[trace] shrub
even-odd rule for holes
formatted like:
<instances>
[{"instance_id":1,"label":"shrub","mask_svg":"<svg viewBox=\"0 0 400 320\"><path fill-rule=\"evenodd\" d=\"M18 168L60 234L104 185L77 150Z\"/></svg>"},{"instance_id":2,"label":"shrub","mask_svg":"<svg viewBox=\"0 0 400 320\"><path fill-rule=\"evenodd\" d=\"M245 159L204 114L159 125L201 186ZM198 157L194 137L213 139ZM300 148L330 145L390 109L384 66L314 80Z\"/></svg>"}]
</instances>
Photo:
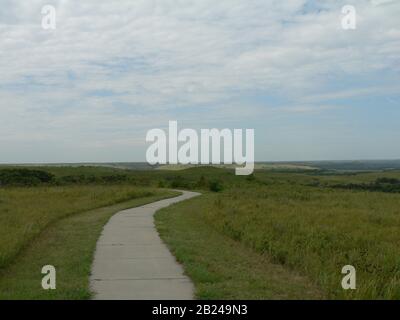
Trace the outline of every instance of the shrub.
<instances>
[{"instance_id":1,"label":"shrub","mask_svg":"<svg viewBox=\"0 0 400 320\"><path fill-rule=\"evenodd\" d=\"M217 180L215 180L210 182L209 187L210 191L215 192L219 192L223 190L223 186L221 182Z\"/></svg>"},{"instance_id":2,"label":"shrub","mask_svg":"<svg viewBox=\"0 0 400 320\"><path fill-rule=\"evenodd\" d=\"M246 179L247 181L252 182L256 180L256 179L253 173L251 174L246 177Z\"/></svg>"},{"instance_id":3,"label":"shrub","mask_svg":"<svg viewBox=\"0 0 400 320\"><path fill-rule=\"evenodd\" d=\"M165 184L164 180L160 180L158 183L158 187L161 188L165 188L166 185Z\"/></svg>"},{"instance_id":4,"label":"shrub","mask_svg":"<svg viewBox=\"0 0 400 320\"><path fill-rule=\"evenodd\" d=\"M333 188L337 188L355 190L371 191L380 192L395 193L399 193L400 191L400 180L393 178L387 178L383 177L385 178L378 178L375 182L369 183L362 183L358 184L354 183L344 184L337 184L332 186Z\"/></svg>"},{"instance_id":5,"label":"shrub","mask_svg":"<svg viewBox=\"0 0 400 320\"><path fill-rule=\"evenodd\" d=\"M383 177L384 178L380 178L376 179L376 183L379 184L400 184L400 180L398 179L393 178L389 178Z\"/></svg>"},{"instance_id":6,"label":"shrub","mask_svg":"<svg viewBox=\"0 0 400 320\"><path fill-rule=\"evenodd\" d=\"M129 179L128 178L126 175L118 174L113 174L115 175L110 175L104 176L102 177L102 181L107 184L118 183L125 182Z\"/></svg>"},{"instance_id":7,"label":"shrub","mask_svg":"<svg viewBox=\"0 0 400 320\"><path fill-rule=\"evenodd\" d=\"M10 185L29 186L42 184L46 184L54 182L54 175L48 172L39 170L23 169L6 169L0 171L0 185Z\"/></svg>"},{"instance_id":8,"label":"shrub","mask_svg":"<svg viewBox=\"0 0 400 320\"><path fill-rule=\"evenodd\" d=\"M185 180L182 176L176 176L172 179L171 186L173 188L190 188L190 186L189 182Z\"/></svg>"},{"instance_id":9,"label":"shrub","mask_svg":"<svg viewBox=\"0 0 400 320\"><path fill-rule=\"evenodd\" d=\"M201 176L198 181L196 185L198 188L202 188L207 187L207 181L204 175L201 175Z\"/></svg>"}]
</instances>

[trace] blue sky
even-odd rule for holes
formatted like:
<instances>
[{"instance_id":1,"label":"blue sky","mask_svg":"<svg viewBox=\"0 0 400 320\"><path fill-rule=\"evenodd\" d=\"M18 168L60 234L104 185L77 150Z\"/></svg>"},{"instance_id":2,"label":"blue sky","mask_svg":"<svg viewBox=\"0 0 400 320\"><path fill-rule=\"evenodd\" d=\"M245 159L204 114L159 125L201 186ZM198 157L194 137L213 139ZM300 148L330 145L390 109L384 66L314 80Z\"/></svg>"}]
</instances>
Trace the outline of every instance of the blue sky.
<instances>
[{"instance_id":1,"label":"blue sky","mask_svg":"<svg viewBox=\"0 0 400 320\"><path fill-rule=\"evenodd\" d=\"M169 120L177 120L180 128L255 128L256 160L292 161L297 160L328 160L400 158L400 125L400 19L400 2L388 0L320 1L294 0L288 1L268 0L198 0L76 1L70 0L46 1L0 0L0 62L0 163L145 161L147 129L167 127ZM57 13L57 30L42 30L41 25L41 7L46 4L53 4ZM353 4L357 12L357 30L341 29L342 7L347 4Z\"/></svg>"}]
</instances>

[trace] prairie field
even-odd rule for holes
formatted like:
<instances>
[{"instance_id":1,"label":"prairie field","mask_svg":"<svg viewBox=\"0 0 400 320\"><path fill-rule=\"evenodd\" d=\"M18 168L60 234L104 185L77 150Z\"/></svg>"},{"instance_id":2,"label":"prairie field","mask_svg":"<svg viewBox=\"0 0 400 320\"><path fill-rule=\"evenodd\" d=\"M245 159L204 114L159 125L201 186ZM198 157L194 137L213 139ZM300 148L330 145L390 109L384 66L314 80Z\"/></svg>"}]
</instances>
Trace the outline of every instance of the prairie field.
<instances>
[{"instance_id":1,"label":"prairie field","mask_svg":"<svg viewBox=\"0 0 400 320\"><path fill-rule=\"evenodd\" d=\"M24 188L12 188L0 189L0 268L6 266L18 253L23 247L30 243L30 241L51 223L69 215L100 207L107 206L132 199L153 195L152 191L128 186L69 186L67 187L46 187Z\"/></svg>"},{"instance_id":2,"label":"prairie field","mask_svg":"<svg viewBox=\"0 0 400 320\"><path fill-rule=\"evenodd\" d=\"M215 273L214 268L201 258L202 254L211 244L207 243L204 248L197 249L191 246L191 242L185 240L195 228L204 232L200 237L207 237L208 232L215 232L226 236L252 251L267 258L272 262L306 277L324 293L325 297L333 299L400 299L400 205L400 193L393 193L352 190L329 187L336 182L369 182L382 177L398 177L398 173L370 173L338 177L312 176L301 174L274 174L256 173L253 181L238 187L229 188L219 193L209 193L200 198L192 200L191 210L184 204L178 204L172 209L165 209L157 214L158 223L162 236L176 253L193 279L198 279L198 296L210 296L214 298L228 298L227 291L212 290L198 273L199 268L193 268L193 260L210 274ZM352 265L356 268L357 282L357 290L343 290L341 286L342 275L341 270L344 265ZM192 216L202 223L201 227L193 222ZM269 298L259 293L252 298ZM173 215L179 216L181 223L177 224ZM172 230L172 223L183 230ZM239 293L234 297L242 298L243 294Z\"/></svg>"},{"instance_id":3,"label":"prairie field","mask_svg":"<svg viewBox=\"0 0 400 320\"><path fill-rule=\"evenodd\" d=\"M96 242L103 226L112 215L122 209L177 195L172 189L187 189L202 192L201 196L160 210L156 215L156 226L160 234L195 285L197 298L204 299L400 299L400 180L400 172L395 170L374 170L367 172L350 172L326 170L256 170L253 175L245 177L235 176L232 169L202 167L179 170L124 170L113 168L75 167L42 167L38 169L47 173L10 171L0 172L9 185L0 187L0 299L88 299L91 295L88 286L90 267ZM62 289L51 292L41 290L39 268L45 264L54 264L60 272L59 282ZM341 271L346 264L356 268L356 290L342 290L341 281L344 276Z\"/></svg>"},{"instance_id":4,"label":"prairie field","mask_svg":"<svg viewBox=\"0 0 400 320\"><path fill-rule=\"evenodd\" d=\"M165 190L125 185L71 185L65 186L9 187L0 189L0 299L87 299L91 297L88 280L96 242L104 225L113 214L124 209L141 205L179 194ZM57 290L46 291L41 288L41 267L48 264L56 266L58 271L57 281L58 285Z\"/></svg>"}]
</instances>

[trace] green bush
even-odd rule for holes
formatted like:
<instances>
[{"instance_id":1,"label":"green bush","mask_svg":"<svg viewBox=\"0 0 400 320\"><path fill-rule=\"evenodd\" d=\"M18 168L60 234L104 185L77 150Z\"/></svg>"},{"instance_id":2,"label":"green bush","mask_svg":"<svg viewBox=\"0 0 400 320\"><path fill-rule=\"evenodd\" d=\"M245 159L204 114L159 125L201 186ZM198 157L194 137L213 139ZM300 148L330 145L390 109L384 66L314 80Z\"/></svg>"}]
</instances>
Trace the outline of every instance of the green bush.
<instances>
[{"instance_id":1,"label":"green bush","mask_svg":"<svg viewBox=\"0 0 400 320\"><path fill-rule=\"evenodd\" d=\"M221 182L217 180L215 180L210 182L209 187L210 191L215 192L219 192L223 190L223 186Z\"/></svg>"},{"instance_id":2,"label":"green bush","mask_svg":"<svg viewBox=\"0 0 400 320\"><path fill-rule=\"evenodd\" d=\"M176 176L172 177L170 185L173 188L180 188L189 189L191 188L191 184L186 179L179 175L180 176Z\"/></svg>"},{"instance_id":3,"label":"green bush","mask_svg":"<svg viewBox=\"0 0 400 320\"><path fill-rule=\"evenodd\" d=\"M161 188L165 188L166 186L164 180L160 180L158 183L158 187Z\"/></svg>"},{"instance_id":4,"label":"green bush","mask_svg":"<svg viewBox=\"0 0 400 320\"><path fill-rule=\"evenodd\" d=\"M341 189L358 190L376 192L396 193L400 193L400 180L394 178L390 178L382 177L384 178L379 178L374 181L376 182L366 183L356 183L340 184L336 184L331 187Z\"/></svg>"},{"instance_id":5,"label":"green bush","mask_svg":"<svg viewBox=\"0 0 400 320\"><path fill-rule=\"evenodd\" d=\"M69 175L60 177L57 181L58 185L63 185L78 184L82 185L87 184L114 184L125 183L129 181L129 177L124 174L118 174L99 176L91 175L79 174L77 175Z\"/></svg>"},{"instance_id":6,"label":"green bush","mask_svg":"<svg viewBox=\"0 0 400 320\"><path fill-rule=\"evenodd\" d=\"M196 184L197 187L199 188L203 188L207 187L207 181L204 175L201 175L201 176Z\"/></svg>"},{"instance_id":7,"label":"green bush","mask_svg":"<svg viewBox=\"0 0 400 320\"><path fill-rule=\"evenodd\" d=\"M24 186L33 186L43 184L48 184L54 182L54 175L45 171L38 170L24 169L5 169L0 171L0 185L5 186L9 185Z\"/></svg>"}]
</instances>

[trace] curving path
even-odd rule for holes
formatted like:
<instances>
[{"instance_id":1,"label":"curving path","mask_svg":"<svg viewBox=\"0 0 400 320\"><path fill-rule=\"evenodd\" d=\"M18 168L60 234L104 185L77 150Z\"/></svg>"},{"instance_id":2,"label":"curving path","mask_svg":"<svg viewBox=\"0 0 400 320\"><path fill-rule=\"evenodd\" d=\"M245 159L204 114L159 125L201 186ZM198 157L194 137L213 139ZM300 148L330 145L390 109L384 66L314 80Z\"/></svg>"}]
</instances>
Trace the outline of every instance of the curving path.
<instances>
[{"instance_id":1,"label":"curving path","mask_svg":"<svg viewBox=\"0 0 400 320\"><path fill-rule=\"evenodd\" d=\"M153 216L156 211L175 203L200 195L199 193L178 190L183 194L177 197L154 202L143 206L121 211L114 215L105 226L97 244L90 281L91 288L94 293L94 299L119 299L123 300L152 299L160 300L165 299L193 299L194 288L190 279L183 274L183 270L161 240L155 228Z\"/></svg>"}]
</instances>

